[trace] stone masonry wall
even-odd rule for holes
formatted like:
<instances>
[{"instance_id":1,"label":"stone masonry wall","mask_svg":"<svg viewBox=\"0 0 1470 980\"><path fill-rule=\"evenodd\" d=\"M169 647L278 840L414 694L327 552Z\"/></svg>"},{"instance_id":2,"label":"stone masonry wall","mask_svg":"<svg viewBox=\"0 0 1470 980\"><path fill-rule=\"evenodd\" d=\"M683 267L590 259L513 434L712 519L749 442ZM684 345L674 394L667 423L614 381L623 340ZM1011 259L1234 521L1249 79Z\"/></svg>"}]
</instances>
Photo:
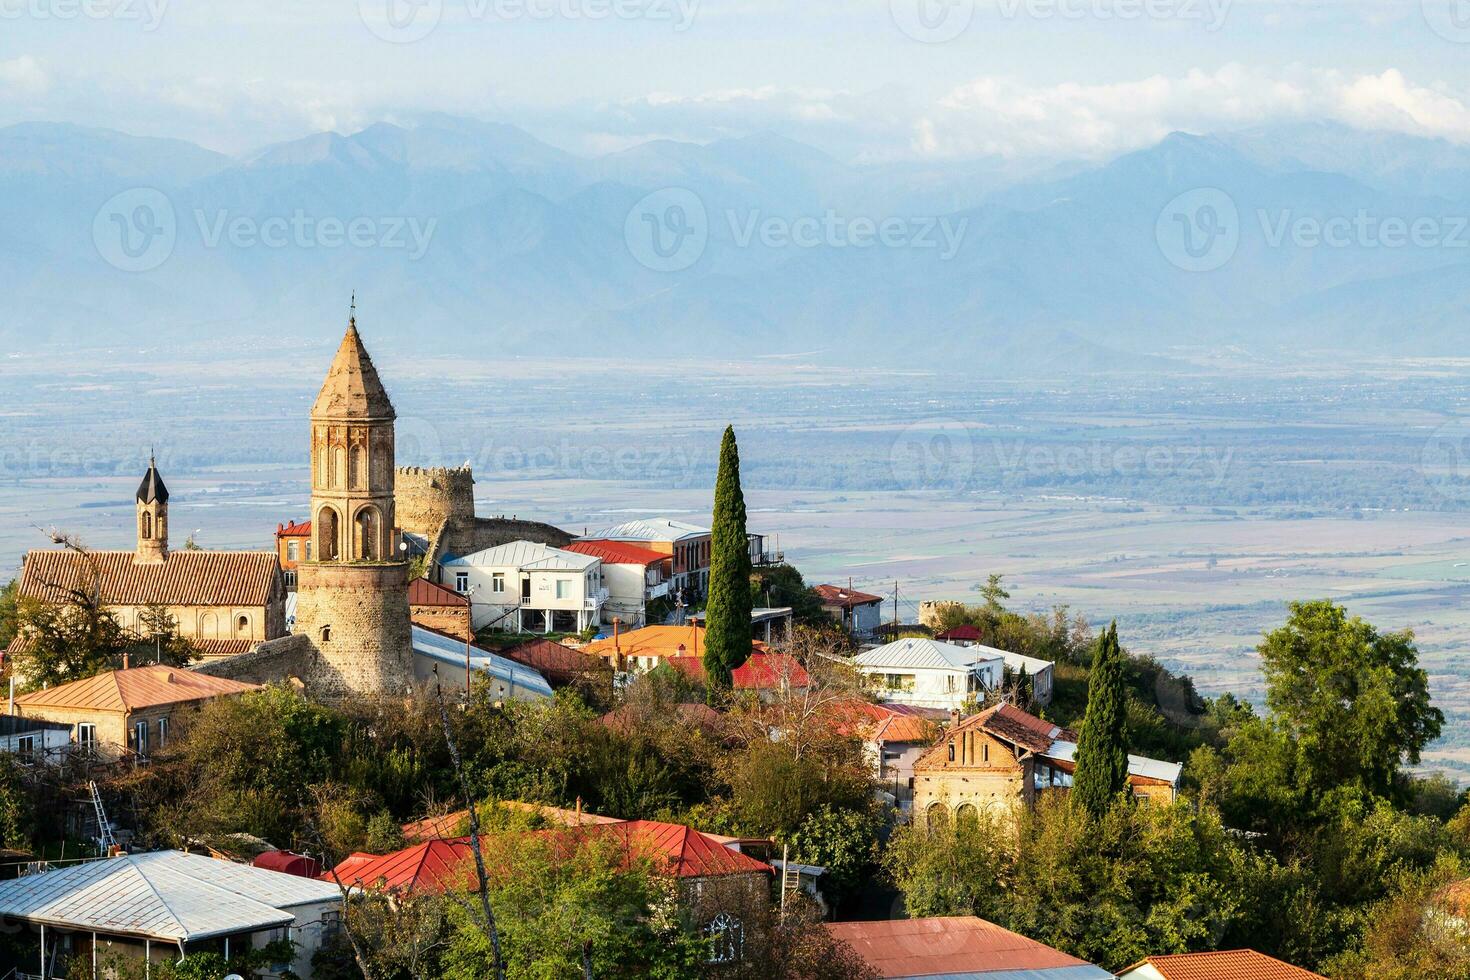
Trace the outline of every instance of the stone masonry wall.
<instances>
[{"instance_id":1,"label":"stone masonry wall","mask_svg":"<svg viewBox=\"0 0 1470 980\"><path fill-rule=\"evenodd\" d=\"M308 638L320 656L304 680L311 691L327 699L353 694L402 695L413 685L413 659L407 589L407 566L402 563L362 564L305 563L299 567L296 632Z\"/></svg>"},{"instance_id":2,"label":"stone masonry wall","mask_svg":"<svg viewBox=\"0 0 1470 980\"><path fill-rule=\"evenodd\" d=\"M403 531L431 537L448 521L451 527L462 527L474 522L473 475L469 468L421 467L398 467L395 477L395 508L398 525Z\"/></svg>"}]
</instances>

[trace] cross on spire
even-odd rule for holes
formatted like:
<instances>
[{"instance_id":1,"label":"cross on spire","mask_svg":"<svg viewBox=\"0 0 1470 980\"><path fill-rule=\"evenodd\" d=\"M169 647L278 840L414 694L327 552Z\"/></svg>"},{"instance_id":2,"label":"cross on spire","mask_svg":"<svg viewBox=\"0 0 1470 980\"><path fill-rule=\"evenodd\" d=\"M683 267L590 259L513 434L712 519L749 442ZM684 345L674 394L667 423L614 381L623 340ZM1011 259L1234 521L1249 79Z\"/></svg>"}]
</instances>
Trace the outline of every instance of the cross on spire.
<instances>
[{"instance_id":1,"label":"cross on spire","mask_svg":"<svg viewBox=\"0 0 1470 980\"><path fill-rule=\"evenodd\" d=\"M350 312L349 319L350 325L355 326L355 289L351 292Z\"/></svg>"}]
</instances>

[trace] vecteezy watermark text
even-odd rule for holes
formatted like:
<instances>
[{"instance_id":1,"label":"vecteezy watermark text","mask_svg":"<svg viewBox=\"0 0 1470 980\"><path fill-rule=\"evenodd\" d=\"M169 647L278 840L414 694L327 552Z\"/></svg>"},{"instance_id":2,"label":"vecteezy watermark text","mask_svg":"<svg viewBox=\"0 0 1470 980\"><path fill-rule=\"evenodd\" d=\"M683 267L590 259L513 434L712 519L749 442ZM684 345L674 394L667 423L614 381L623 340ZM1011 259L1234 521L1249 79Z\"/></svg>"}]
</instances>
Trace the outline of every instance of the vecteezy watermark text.
<instances>
[{"instance_id":1,"label":"vecteezy watermark text","mask_svg":"<svg viewBox=\"0 0 1470 980\"><path fill-rule=\"evenodd\" d=\"M231 214L227 209L210 212L196 209L193 214L203 245L208 248L217 248L224 244L241 249L257 247L276 249L291 247L306 249L337 249L341 248L405 250L409 259L418 260L427 250L437 225L437 218L422 219L416 216L358 216L345 220L334 216L316 217L299 208L288 216L257 217Z\"/></svg>"},{"instance_id":2,"label":"vecteezy watermark text","mask_svg":"<svg viewBox=\"0 0 1470 980\"><path fill-rule=\"evenodd\" d=\"M1202 23L1210 32L1219 31L1224 25L1234 0L996 0L994 5L1004 20L1073 21L1094 20L1104 22L1169 21ZM934 44L951 41L965 33L975 16L978 0L889 0L891 18L900 31L917 41Z\"/></svg>"},{"instance_id":3,"label":"vecteezy watermark text","mask_svg":"<svg viewBox=\"0 0 1470 980\"><path fill-rule=\"evenodd\" d=\"M57 21L91 20L100 21L138 22L144 31L154 31L160 26L168 6L169 0L0 0L0 21L32 20Z\"/></svg>"},{"instance_id":4,"label":"vecteezy watermark text","mask_svg":"<svg viewBox=\"0 0 1470 980\"><path fill-rule=\"evenodd\" d=\"M507 23L521 21L543 22L557 20L592 22L614 20L670 23L675 32L687 32L696 18L700 0L464 0L463 7L455 10L471 22ZM390 43L405 44L421 40L436 30L444 15L444 0L358 0L359 15L364 25L375 36Z\"/></svg>"},{"instance_id":5,"label":"vecteezy watermark text","mask_svg":"<svg viewBox=\"0 0 1470 980\"><path fill-rule=\"evenodd\" d=\"M1234 449L1200 444L1157 444L1144 446L1129 444L1111 444L1101 441L1061 444L1035 444L1022 440L993 439L991 448L1002 471L1010 475L1031 479L1051 480L1059 478L1073 480L1091 477L1152 478L1174 477L1197 480L1213 487L1220 487L1233 460Z\"/></svg>"}]
</instances>

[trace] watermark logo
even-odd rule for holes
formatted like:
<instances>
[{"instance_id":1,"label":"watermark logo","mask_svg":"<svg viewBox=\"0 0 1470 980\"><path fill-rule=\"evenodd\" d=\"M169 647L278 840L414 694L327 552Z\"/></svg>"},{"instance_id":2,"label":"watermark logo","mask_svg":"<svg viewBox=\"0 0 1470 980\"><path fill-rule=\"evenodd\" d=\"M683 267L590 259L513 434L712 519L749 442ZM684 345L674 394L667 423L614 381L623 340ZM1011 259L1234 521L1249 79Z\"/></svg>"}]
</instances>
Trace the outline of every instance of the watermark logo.
<instances>
[{"instance_id":1,"label":"watermark logo","mask_svg":"<svg viewBox=\"0 0 1470 980\"><path fill-rule=\"evenodd\" d=\"M963 34L972 21L975 10L974 0L890 0L890 15L895 25L907 36L922 43L936 44L951 41Z\"/></svg>"},{"instance_id":2,"label":"watermark logo","mask_svg":"<svg viewBox=\"0 0 1470 980\"><path fill-rule=\"evenodd\" d=\"M438 26L443 14L443 0L358 0L359 15L363 23L373 35L389 43L400 44L414 43L426 37Z\"/></svg>"},{"instance_id":3,"label":"watermark logo","mask_svg":"<svg viewBox=\"0 0 1470 980\"><path fill-rule=\"evenodd\" d=\"M969 428L965 423L951 419L931 419L910 424L898 434L890 448L889 464L893 482L905 490L964 489L969 485L975 473L976 461L975 447Z\"/></svg>"},{"instance_id":4,"label":"watermark logo","mask_svg":"<svg viewBox=\"0 0 1470 980\"><path fill-rule=\"evenodd\" d=\"M1470 44L1470 0L1421 0L1421 9L1426 22L1435 33L1449 41L1461 44Z\"/></svg>"},{"instance_id":5,"label":"watermark logo","mask_svg":"<svg viewBox=\"0 0 1470 980\"><path fill-rule=\"evenodd\" d=\"M347 220L334 216L316 217L299 208L290 214L263 217L236 215L223 209L212 212L196 209L192 215L204 248L214 249L226 245L239 249L263 248L272 249L377 249L405 252L410 261L416 261L426 253L437 226L437 217L358 215Z\"/></svg>"},{"instance_id":6,"label":"watermark logo","mask_svg":"<svg viewBox=\"0 0 1470 980\"><path fill-rule=\"evenodd\" d=\"M154 31L161 25L168 6L168 0L0 0L0 20L72 21L77 20L138 22L146 33Z\"/></svg>"},{"instance_id":7,"label":"watermark logo","mask_svg":"<svg viewBox=\"0 0 1470 980\"><path fill-rule=\"evenodd\" d=\"M625 218L624 237L629 252L642 265L656 272L676 272L690 268L702 257L709 239L709 221L703 201L694 192L684 188L665 188L649 194L638 201Z\"/></svg>"},{"instance_id":8,"label":"watermark logo","mask_svg":"<svg viewBox=\"0 0 1470 980\"><path fill-rule=\"evenodd\" d=\"M1422 215L1411 218L1394 215L1383 215L1368 209L1359 209L1351 215L1343 214L1326 216L1299 215L1288 208L1275 213L1259 210L1257 215L1265 242L1274 249L1289 245L1301 249L1329 248L1334 249L1470 249L1470 215Z\"/></svg>"},{"instance_id":9,"label":"watermark logo","mask_svg":"<svg viewBox=\"0 0 1470 980\"><path fill-rule=\"evenodd\" d=\"M1440 492L1448 496L1460 497L1470 490L1470 417L1459 417L1444 423L1431 434L1421 451L1420 471L1427 481Z\"/></svg>"},{"instance_id":10,"label":"watermark logo","mask_svg":"<svg viewBox=\"0 0 1470 980\"><path fill-rule=\"evenodd\" d=\"M830 209L819 215L806 215L793 218L765 214L757 209L743 213L728 209L724 215L734 245L743 248L756 244L769 248L802 248L865 249L870 248L934 250L943 262L952 259L958 252L969 224L969 217L931 216L917 217L895 216L876 218L865 216L847 216Z\"/></svg>"},{"instance_id":11,"label":"watermark logo","mask_svg":"<svg viewBox=\"0 0 1470 980\"><path fill-rule=\"evenodd\" d=\"M177 240L177 217L172 203L166 195L154 188L133 188L115 195L103 204L95 214L92 229L93 241L99 255L109 264L122 271L137 273L157 269L171 256Z\"/></svg>"},{"instance_id":12,"label":"watermark logo","mask_svg":"<svg viewBox=\"0 0 1470 980\"><path fill-rule=\"evenodd\" d=\"M1086 20L1127 22L1149 20L1158 21L1203 22L1207 31L1215 32L1224 26L1233 0L999 0L999 8L1003 17L1011 20L1018 19L1080 21Z\"/></svg>"},{"instance_id":13,"label":"watermark logo","mask_svg":"<svg viewBox=\"0 0 1470 980\"><path fill-rule=\"evenodd\" d=\"M1209 272L1221 268L1233 258L1239 246L1241 233L1239 213L1233 198L1218 188L1198 188L1178 195L1162 209L1156 220L1155 237L1161 252L1170 263L1187 272Z\"/></svg>"}]
</instances>

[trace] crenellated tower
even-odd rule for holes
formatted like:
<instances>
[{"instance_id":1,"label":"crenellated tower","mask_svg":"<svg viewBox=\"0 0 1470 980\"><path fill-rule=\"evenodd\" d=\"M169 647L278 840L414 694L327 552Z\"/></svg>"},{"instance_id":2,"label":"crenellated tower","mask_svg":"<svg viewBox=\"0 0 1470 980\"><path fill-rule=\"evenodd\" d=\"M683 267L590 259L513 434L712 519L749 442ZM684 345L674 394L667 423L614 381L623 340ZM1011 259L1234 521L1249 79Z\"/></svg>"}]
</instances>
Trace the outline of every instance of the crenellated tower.
<instances>
[{"instance_id":1,"label":"crenellated tower","mask_svg":"<svg viewBox=\"0 0 1470 980\"><path fill-rule=\"evenodd\" d=\"M358 333L354 312L311 413L311 500L313 560L298 566L296 632L308 636L321 654L321 676L313 678L314 685L326 696L349 694L403 694L414 682L407 589L407 566L399 552L395 520L394 409Z\"/></svg>"}]
</instances>

